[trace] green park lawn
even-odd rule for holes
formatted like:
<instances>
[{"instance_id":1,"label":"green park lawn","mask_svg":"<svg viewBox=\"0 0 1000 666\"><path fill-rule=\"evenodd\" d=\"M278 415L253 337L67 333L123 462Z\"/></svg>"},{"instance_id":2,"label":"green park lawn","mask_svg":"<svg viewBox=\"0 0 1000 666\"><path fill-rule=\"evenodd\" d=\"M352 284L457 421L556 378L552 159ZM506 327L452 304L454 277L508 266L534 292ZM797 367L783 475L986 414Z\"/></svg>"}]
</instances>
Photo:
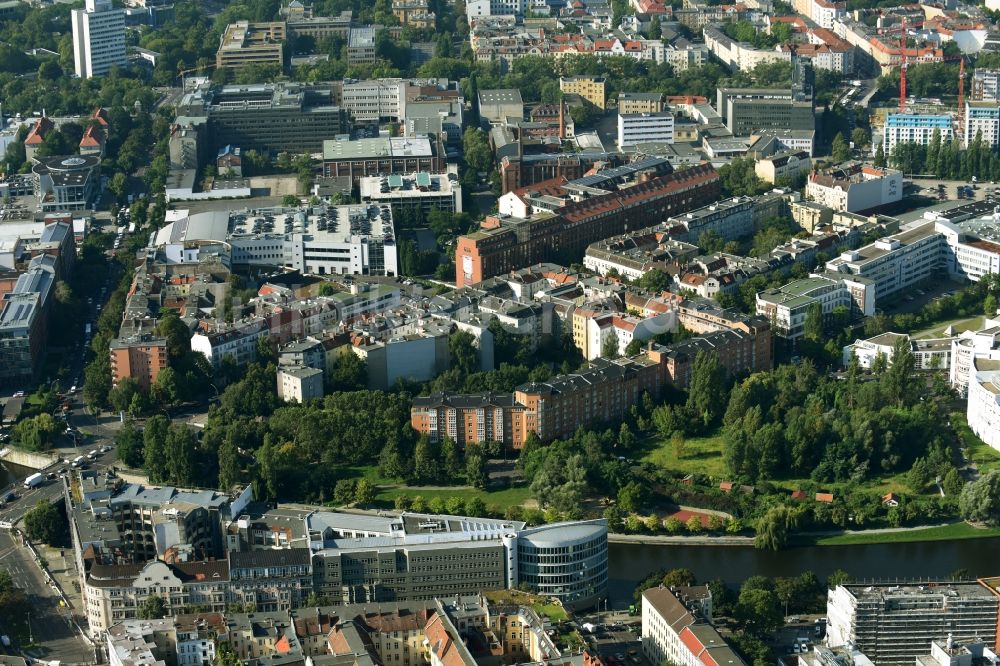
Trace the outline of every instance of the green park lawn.
<instances>
[{"instance_id":1,"label":"green park lawn","mask_svg":"<svg viewBox=\"0 0 1000 666\"><path fill-rule=\"evenodd\" d=\"M983 316L969 318L960 318L943 323L916 333L912 337L919 339L929 339L943 337L945 328L952 326L955 333L971 330L977 330L982 327L984 320Z\"/></svg>"},{"instance_id":2,"label":"green park lawn","mask_svg":"<svg viewBox=\"0 0 1000 666\"><path fill-rule=\"evenodd\" d=\"M685 439L680 459L675 456L674 448L670 440L654 435L640 444L645 449L641 460L675 472L702 474L715 478L723 478L727 475L723 454L724 439L720 430L703 437L693 437Z\"/></svg>"},{"instance_id":3,"label":"green park lawn","mask_svg":"<svg viewBox=\"0 0 1000 666\"><path fill-rule=\"evenodd\" d=\"M963 522L959 522L943 526L893 532L865 532L850 534L844 534L819 538L814 541L815 545L848 545L878 543L893 543L914 542L993 537L1000 536L1000 528L978 528Z\"/></svg>"},{"instance_id":4,"label":"green park lawn","mask_svg":"<svg viewBox=\"0 0 1000 666\"><path fill-rule=\"evenodd\" d=\"M968 425L965 413L960 411L955 411L950 414L952 425L969 458L974 462L981 473L1000 468L1000 453L980 440L971 430Z\"/></svg>"},{"instance_id":5,"label":"green park lawn","mask_svg":"<svg viewBox=\"0 0 1000 666\"><path fill-rule=\"evenodd\" d=\"M438 496L446 499L457 496L466 501L473 498L479 498L488 506L492 505L502 510L510 506L522 506L531 496L528 486L518 486L486 491L466 486L434 486L430 487L408 486L398 479L387 478L380 475L377 466L355 466L344 468L340 478L366 478L378 487L376 501L391 506L397 496L405 495L411 498L419 495L428 501Z\"/></svg>"}]
</instances>

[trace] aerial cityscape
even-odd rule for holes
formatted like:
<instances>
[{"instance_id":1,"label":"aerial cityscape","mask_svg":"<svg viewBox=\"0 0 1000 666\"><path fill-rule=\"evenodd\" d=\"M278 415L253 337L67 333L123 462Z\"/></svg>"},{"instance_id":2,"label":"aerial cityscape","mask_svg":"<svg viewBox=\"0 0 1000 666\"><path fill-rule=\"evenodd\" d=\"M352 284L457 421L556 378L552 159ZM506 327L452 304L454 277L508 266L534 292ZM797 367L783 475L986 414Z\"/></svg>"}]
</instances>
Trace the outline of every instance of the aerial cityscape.
<instances>
[{"instance_id":1,"label":"aerial cityscape","mask_svg":"<svg viewBox=\"0 0 1000 666\"><path fill-rule=\"evenodd\" d=\"M1000 0L742 0L235 0L0 0L0 666L912 666L1000 666Z\"/></svg>"}]
</instances>

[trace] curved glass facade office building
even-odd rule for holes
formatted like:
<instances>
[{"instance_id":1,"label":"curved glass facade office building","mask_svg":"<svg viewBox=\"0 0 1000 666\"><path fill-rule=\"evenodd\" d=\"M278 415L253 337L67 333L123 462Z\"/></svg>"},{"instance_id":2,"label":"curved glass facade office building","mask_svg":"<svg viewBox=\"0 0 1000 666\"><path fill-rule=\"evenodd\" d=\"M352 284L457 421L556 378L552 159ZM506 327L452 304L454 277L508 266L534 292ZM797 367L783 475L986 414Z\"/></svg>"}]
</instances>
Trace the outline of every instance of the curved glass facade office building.
<instances>
[{"instance_id":1,"label":"curved glass facade office building","mask_svg":"<svg viewBox=\"0 0 1000 666\"><path fill-rule=\"evenodd\" d=\"M511 578L519 583L526 583L533 592L558 598L566 608L576 609L594 606L607 595L608 570L608 534L607 521L603 520L553 524L520 531L516 537L516 570Z\"/></svg>"}]
</instances>

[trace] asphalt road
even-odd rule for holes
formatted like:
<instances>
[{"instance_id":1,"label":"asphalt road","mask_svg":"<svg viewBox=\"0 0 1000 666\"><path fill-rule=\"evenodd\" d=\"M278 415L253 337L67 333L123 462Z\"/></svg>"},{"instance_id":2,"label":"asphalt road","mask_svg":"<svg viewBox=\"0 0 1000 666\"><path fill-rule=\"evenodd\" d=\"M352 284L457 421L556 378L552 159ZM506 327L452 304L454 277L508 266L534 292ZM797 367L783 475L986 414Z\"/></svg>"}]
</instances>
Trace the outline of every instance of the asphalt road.
<instances>
[{"instance_id":1,"label":"asphalt road","mask_svg":"<svg viewBox=\"0 0 1000 666\"><path fill-rule=\"evenodd\" d=\"M64 663L91 662L94 656L93 649L80 635L71 621L71 610L59 607L60 597L47 583L39 567L33 560L31 550L16 543L12 532L0 529L0 567L8 570L16 586L25 591L31 608L30 625L32 636L36 644L42 644L41 648L31 650L27 653L36 658L43 658L50 661L58 660ZM0 618L1 628L5 618Z\"/></svg>"}]
</instances>

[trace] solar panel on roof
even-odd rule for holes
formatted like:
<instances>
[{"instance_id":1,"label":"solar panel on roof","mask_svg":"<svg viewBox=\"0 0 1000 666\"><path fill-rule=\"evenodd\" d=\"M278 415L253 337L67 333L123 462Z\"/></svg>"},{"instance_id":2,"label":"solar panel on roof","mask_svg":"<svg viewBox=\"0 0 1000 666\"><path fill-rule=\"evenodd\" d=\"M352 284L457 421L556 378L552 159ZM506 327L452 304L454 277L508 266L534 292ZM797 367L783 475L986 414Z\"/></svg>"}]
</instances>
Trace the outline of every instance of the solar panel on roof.
<instances>
[{"instance_id":1,"label":"solar panel on roof","mask_svg":"<svg viewBox=\"0 0 1000 666\"><path fill-rule=\"evenodd\" d=\"M416 174L416 182L418 186L427 187L431 186L431 178L429 173L425 172L421 172Z\"/></svg>"}]
</instances>

